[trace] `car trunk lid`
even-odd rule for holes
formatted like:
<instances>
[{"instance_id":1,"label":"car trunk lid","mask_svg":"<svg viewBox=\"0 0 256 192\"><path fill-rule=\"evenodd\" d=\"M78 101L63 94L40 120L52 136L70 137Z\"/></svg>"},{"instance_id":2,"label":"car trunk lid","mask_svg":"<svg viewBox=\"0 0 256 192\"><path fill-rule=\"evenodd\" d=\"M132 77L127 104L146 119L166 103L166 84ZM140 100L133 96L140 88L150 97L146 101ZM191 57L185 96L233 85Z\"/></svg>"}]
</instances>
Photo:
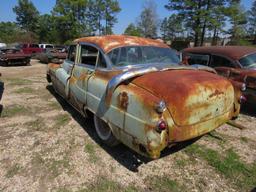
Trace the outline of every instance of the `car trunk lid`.
<instances>
[{"instance_id":1,"label":"car trunk lid","mask_svg":"<svg viewBox=\"0 0 256 192\"><path fill-rule=\"evenodd\" d=\"M136 78L132 81L132 83L149 91L165 101L168 109L176 125L181 126L191 125L199 122L206 121L220 115L225 113L233 107L234 95L234 90L232 84L227 80L215 74L204 71L192 70L167 70L169 71L152 72Z\"/></svg>"}]
</instances>

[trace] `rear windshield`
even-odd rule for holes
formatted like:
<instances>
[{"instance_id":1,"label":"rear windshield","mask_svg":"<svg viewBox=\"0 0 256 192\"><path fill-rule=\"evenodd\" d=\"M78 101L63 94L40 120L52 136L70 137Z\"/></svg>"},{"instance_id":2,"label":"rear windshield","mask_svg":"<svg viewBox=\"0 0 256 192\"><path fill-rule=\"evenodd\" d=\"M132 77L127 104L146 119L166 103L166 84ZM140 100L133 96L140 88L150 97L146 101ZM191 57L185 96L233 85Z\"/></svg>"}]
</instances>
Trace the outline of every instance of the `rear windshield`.
<instances>
[{"instance_id":1,"label":"rear windshield","mask_svg":"<svg viewBox=\"0 0 256 192\"><path fill-rule=\"evenodd\" d=\"M256 53L249 55L240 59L239 61L242 66L246 68L255 68L256 66Z\"/></svg>"},{"instance_id":2,"label":"rear windshield","mask_svg":"<svg viewBox=\"0 0 256 192\"><path fill-rule=\"evenodd\" d=\"M168 63L173 64L177 64L180 62L178 56L175 51L169 48L165 48L149 46L126 46L128 47L123 47L112 50L108 55L114 66L124 66L142 64L159 64L159 65Z\"/></svg>"}]
</instances>

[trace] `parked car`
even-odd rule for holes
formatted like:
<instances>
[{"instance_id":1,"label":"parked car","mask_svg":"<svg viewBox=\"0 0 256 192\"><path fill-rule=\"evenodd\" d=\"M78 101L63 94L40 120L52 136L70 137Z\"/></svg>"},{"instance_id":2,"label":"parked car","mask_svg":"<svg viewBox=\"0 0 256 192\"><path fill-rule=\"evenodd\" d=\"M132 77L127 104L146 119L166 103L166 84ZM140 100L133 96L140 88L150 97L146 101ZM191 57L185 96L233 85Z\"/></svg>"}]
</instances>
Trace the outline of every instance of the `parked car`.
<instances>
[{"instance_id":1,"label":"parked car","mask_svg":"<svg viewBox=\"0 0 256 192\"><path fill-rule=\"evenodd\" d=\"M215 46L211 47L204 47L188 48L183 50L183 59L185 56L186 61L182 63L192 64L199 64L208 66L213 68L221 75L230 79L234 81L239 81L237 82L245 83L247 88L244 94L246 98L248 103L256 103L256 48L252 47L242 46Z\"/></svg>"},{"instance_id":2,"label":"parked car","mask_svg":"<svg viewBox=\"0 0 256 192\"><path fill-rule=\"evenodd\" d=\"M4 83L1 79L2 74L0 72L0 101L1 101L4 90ZM0 114L1 116L2 107L0 104Z\"/></svg>"},{"instance_id":3,"label":"parked car","mask_svg":"<svg viewBox=\"0 0 256 192\"><path fill-rule=\"evenodd\" d=\"M3 48L5 49L0 49L0 65L6 66L13 65L26 65L30 64L30 55L23 53L23 51L19 49L13 48Z\"/></svg>"},{"instance_id":4,"label":"parked car","mask_svg":"<svg viewBox=\"0 0 256 192\"><path fill-rule=\"evenodd\" d=\"M127 36L111 35L113 36L89 37L76 39L69 49L67 58L63 64L48 64L47 79L53 86L56 91L79 111L85 115L90 111L94 114L94 122L97 135L106 144L113 146L121 142L140 154L153 158L159 158L162 150L171 144L195 138L211 131L238 115L240 108L240 91L224 78L215 74L213 69L202 66L184 66L178 65L179 59L176 54L164 43L154 40L143 38Z\"/></svg>"},{"instance_id":5,"label":"parked car","mask_svg":"<svg viewBox=\"0 0 256 192\"><path fill-rule=\"evenodd\" d=\"M53 49L54 47L54 45L50 44L39 44L39 48L44 49Z\"/></svg>"},{"instance_id":6,"label":"parked car","mask_svg":"<svg viewBox=\"0 0 256 192\"><path fill-rule=\"evenodd\" d=\"M40 49L38 44L31 44L25 43L27 44L21 44L20 47L22 49L25 54L30 54L28 55L34 56L38 53L40 53L44 50L41 48Z\"/></svg>"},{"instance_id":7,"label":"parked car","mask_svg":"<svg viewBox=\"0 0 256 192\"><path fill-rule=\"evenodd\" d=\"M7 46L5 43L0 43L0 48L3 48Z\"/></svg>"},{"instance_id":8,"label":"parked car","mask_svg":"<svg viewBox=\"0 0 256 192\"><path fill-rule=\"evenodd\" d=\"M67 50L65 49L48 49L38 55L37 57L40 61L42 63L56 63L58 64L63 63L64 59L66 59L67 54Z\"/></svg>"}]
</instances>

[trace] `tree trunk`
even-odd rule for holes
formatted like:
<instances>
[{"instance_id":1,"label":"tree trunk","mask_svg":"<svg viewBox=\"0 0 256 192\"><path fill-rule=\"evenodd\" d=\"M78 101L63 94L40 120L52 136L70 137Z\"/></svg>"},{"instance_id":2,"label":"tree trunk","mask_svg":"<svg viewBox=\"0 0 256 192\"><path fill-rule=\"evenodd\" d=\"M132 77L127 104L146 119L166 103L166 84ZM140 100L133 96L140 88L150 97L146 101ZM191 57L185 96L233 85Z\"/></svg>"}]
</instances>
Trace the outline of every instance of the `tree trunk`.
<instances>
[{"instance_id":1,"label":"tree trunk","mask_svg":"<svg viewBox=\"0 0 256 192\"><path fill-rule=\"evenodd\" d=\"M217 40L216 42L217 36L217 27L215 27L214 30L212 41L211 45L212 44L213 45L217 45Z\"/></svg>"},{"instance_id":2,"label":"tree trunk","mask_svg":"<svg viewBox=\"0 0 256 192\"><path fill-rule=\"evenodd\" d=\"M199 13L197 13L197 17L194 28L195 33L194 42L194 46L197 47L199 42L199 37L200 25L201 21L199 15ZM201 10L201 0L198 2L198 9L197 11Z\"/></svg>"},{"instance_id":3,"label":"tree trunk","mask_svg":"<svg viewBox=\"0 0 256 192\"><path fill-rule=\"evenodd\" d=\"M206 28L207 16L206 16L204 20L203 29L202 30L201 39L200 46L203 46L205 34ZM210 8L210 0L208 0L207 3L207 8L206 9L208 15L208 12Z\"/></svg>"}]
</instances>

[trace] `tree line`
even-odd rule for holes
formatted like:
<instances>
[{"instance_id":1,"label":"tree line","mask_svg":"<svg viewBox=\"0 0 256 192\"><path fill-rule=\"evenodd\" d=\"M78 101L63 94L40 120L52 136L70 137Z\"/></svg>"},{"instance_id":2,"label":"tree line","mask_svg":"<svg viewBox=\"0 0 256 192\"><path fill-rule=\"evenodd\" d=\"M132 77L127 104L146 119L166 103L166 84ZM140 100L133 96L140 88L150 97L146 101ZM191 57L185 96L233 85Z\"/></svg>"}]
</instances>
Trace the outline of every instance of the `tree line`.
<instances>
[{"instance_id":1,"label":"tree line","mask_svg":"<svg viewBox=\"0 0 256 192\"><path fill-rule=\"evenodd\" d=\"M67 43L71 40L80 36L87 36L98 35L113 34L112 29L117 20L116 14L121 11L121 9L117 0L57 0L50 14L46 14L40 15L39 12L30 0L18 0L18 4L12 9L16 15L16 22L1 22L0 25L1 30L0 33L0 40L8 43L20 41L27 41L31 42L35 41L42 42L61 43L59 44Z\"/></svg>"},{"instance_id":2,"label":"tree line","mask_svg":"<svg viewBox=\"0 0 256 192\"><path fill-rule=\"evenodd\" d=\"M254 1L250 10L246 12L241 5L241 0L169 0L165 7L171 13L169 17L166 17L160 22L155 13L156 6L149 6L146 4L143 9L141 14L140 14L138 22L129 24L124 33L129 35L133 35L157 38L157 29L160 28L161 38L166 41L177 39L193 41L195 46L202 46L207 38L213 45L217 44L218 39L223 36L229 36L231 39L231 43L236 44L245 44L250 43L243 40L246 38L253 39L256 45L256 1ZM143 25L140 25L142 21Z\"/></svg>"},{"instance_id":3,"label":"tree line","mask_svg":"<svg viewBox=\"0 0 256 192\"><path fill-rule=\"evenodd\" d=\"M245 37L249 37L256 42L256 0L249 11L245 11L241 4L241 0L169 0L165 7L171 15L161 20L158 17L156 9L157 6L153 0L146 0L139 15L134 23L130 23L124 31L124 34L138 36L153 38L161 38L166 41L178 39L193 41L197 47L203 45L206 39L211 41L212 44L216 44L220 37L225 35L229 35L235 44L242 44ZM118 0L57 0L50 14L46 14L40 15L36 8L30 0L18 0L18 4L13 9L17 16L15 22L0 22L0 40L7 43L21 41L32 41L56 43L67 43L73 39L81 36L104 35L113 33L112 29L117 22L117 15L121 10Z\"/></svg>"}]
</instances>

